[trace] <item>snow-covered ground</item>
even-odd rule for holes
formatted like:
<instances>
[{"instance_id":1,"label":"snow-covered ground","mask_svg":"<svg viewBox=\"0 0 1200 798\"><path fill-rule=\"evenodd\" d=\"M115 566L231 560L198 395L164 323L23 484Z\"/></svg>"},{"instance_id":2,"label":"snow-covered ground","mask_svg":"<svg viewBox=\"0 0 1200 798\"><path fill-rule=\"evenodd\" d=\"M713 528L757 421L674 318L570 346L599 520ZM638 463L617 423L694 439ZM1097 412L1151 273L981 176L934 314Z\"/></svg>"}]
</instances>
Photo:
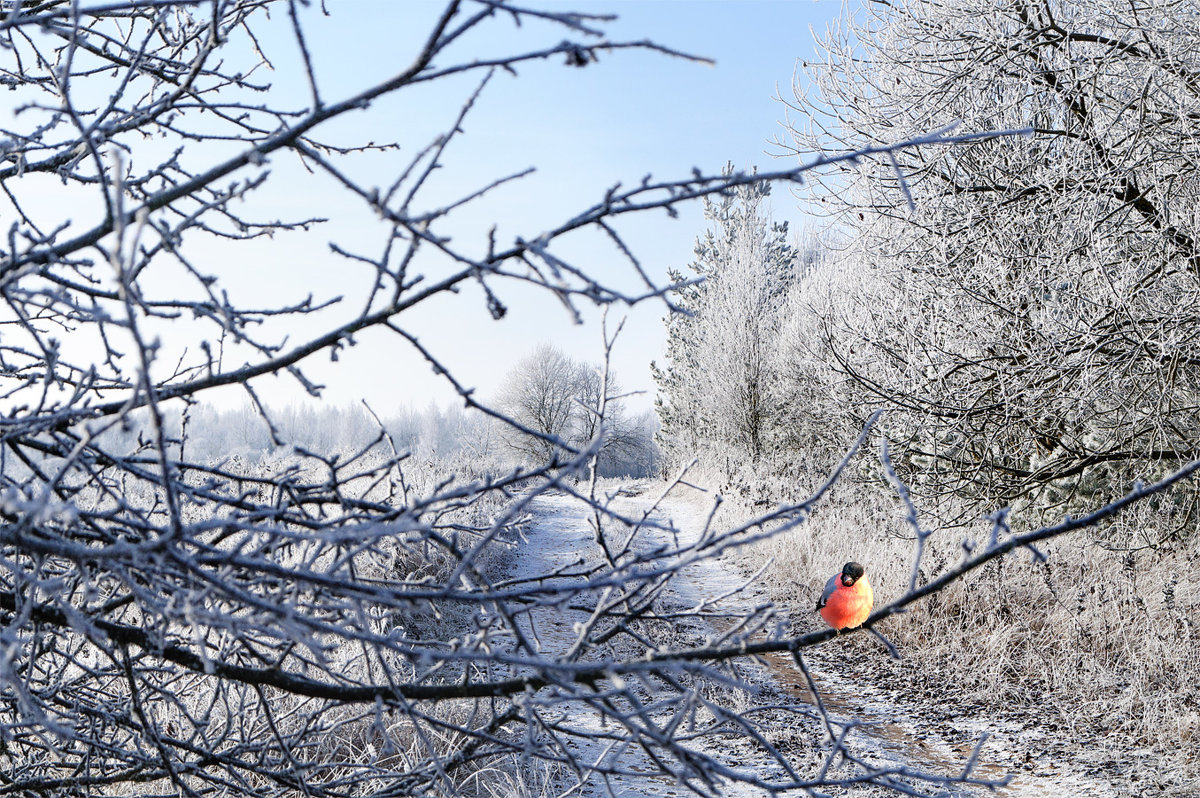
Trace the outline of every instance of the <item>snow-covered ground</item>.
<instances>
[{"instance_id":1,"label":"snow-covered ground","mask_svg":"<svg viewBox=\"0 0 1200 798\"><path fill-rule=\"evenodd\" d=\"M993 794L1019 798L1068 795L1086 798L1112 798L1138 794L1070 770L1061 759L1054 765L1039 762L1046 741L1023 737L1020 725L977 716L935 720L919 708L906 708L874 681L857 677L871 662L850 656L846 645L836 640L807 655L817 687L833 720L860 724L850 733L851 749L863 761L882 768L903 768L950 775L960 772L981 732L990 735L974 777L999 781L1012 772L1010 786ZM739 664L738 678L756 687L735 700L762 706L760 720L776 737L771 741L801 775L811 775L832 745L814 717L812 698L802 675L788 656L782 655ZM584 797L685 795L689 789L661 775L661 770L640 747L614 744L598 712L581 702L566 704L560 726L580 731L569 746L580 764L616 766L617 773L605 776L582 771L583 783L568 793ZM555 571L577 571L600 558L586 507L568 495L550 494L538 497L531 506L533 516L510 576L527 579ZM739 610L767 603L763 594L751 585L733 562L706 560L688 565L661 598L662 606L679 609L704 605L706 610ZM766 782L788 782L788 773L764 748L743 737L727 735L697 736L687 742L692 749L732 769ZM703 494L691 491L668 497L653 517L674 522L678 541L665 529L645 530L641 547L690 542L700 534L712 505ZM524 623L544 652L559 657L577 641L575 624L585 619L583 611L545 605L533 611ZM719 611L712 620L688 621L682 637L696 644L721 631ZM612 507L627 516L641 516L655 499L650 494L618 497ZM721 794L735 797L764 795L762 788L730 780L721 786ZM956 797L975 794L965 788L956 788Z\"/></svg>"},{"instance_id":2,"label":"snow-covered ground","mask_svg":"<svg viewBox=\"0 0 1200 798\"><path fill-rule=\"evenodd\" d=\"M616 796L621 797L685 795L690 791L664 778L648 754L639 747L615 745L605 736L607 730L598 711L579 702L564 705L565 714L559 725L579 730L583 735L570 738L571 749L580 762L595 765L616 765L620 773L604 775L583 773L583 784L569 794L584 797ZM514 560L511 577L521 579L557 571L578 570L578 566L601 557L588 524L587 507L564 493L539 496L530 508L535 517L526 532L521 552ZM574 624L587 616L583 613L548 606L533 610L525 630L534 636L544 651L557 657L569 650L576 640ZM690 747L765 779L786 775L768 757L743 745L737 750L717 751L712 742L701 739ZM712 564L691 566L682 591L674 591L663 599L673 603L693 603L722 582L733 578ZM732 781L724 786L722 794L734 798L763 795L761 790ZM637 511L647 499L641 497L622 501L625 511ZM653 539L647 538L642 545L650 545Z\"/></svg>"}]
</instances>

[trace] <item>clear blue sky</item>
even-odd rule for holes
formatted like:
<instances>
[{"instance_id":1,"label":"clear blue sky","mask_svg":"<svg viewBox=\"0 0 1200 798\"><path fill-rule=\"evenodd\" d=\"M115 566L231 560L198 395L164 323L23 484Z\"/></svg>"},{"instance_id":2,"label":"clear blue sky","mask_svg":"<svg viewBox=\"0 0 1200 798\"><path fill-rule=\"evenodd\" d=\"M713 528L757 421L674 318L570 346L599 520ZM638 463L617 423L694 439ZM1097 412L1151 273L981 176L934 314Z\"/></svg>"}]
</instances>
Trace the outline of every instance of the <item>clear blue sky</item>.
<instances>
[{"instance_id":1,"label":"clear blue sky","mask_svg":"<svg viewBox=\"0 0 1200 798\"><path fill-rule=\"evenodd\" d=\"M517 77L501 73L490 83L448 154L428 200L457 197L506 174L534 165L536 174L464 210L452 231L457 240L482 244L488 227L498 224L500 241L533 236L595 203L614 182L635 183L649 172L659 177L686 176L693 167L716 173L728 160L738 167L782 168L792 162L772 157L770 139L783 133L784 107L773 98L778 91L789 97L796 60L813 55L813 29L821 32L843 11L839 0L610 2L551 3L552 8L616 13L620 20L607 26L610 41L647 39L717 61L712 67L645 52L617 51L582 69L566 67L559 58L527 65ZM485 396L495 392L509 366L541 342L551 342L582 358L598 358L600 334L596 324L576 325L554 300L500 285L499 294L513 309L504 321L492 321L479 298L469 293L421 311L412 327L464 381ZM329 2L330 18L311 10L306 21L325 98L334 100L404 67L441 4L403 0ZM343 292L355 306L354 269L327 252L326 241L373 254L380 240L377 228L348 221L357 210L353 198L335 187L285 170L264 211L285 217L296 198L326 192L333 222L309 236L276 240L240 250L267 265L238 276L248 290L267 290L284 297ZM326 386L325 399L341 403L365 397L384 415L400 404L424 405L454 399L436 377L394 338L368 334L334 364L314 363L307 370ZM409 157L448 125L477 78L448 82L384 102L340 124L332 136L368 131L371 139L399 141L392 172L379 175L384 186ZM660 213L621 226L652 275L664 281L667 267L685 267L704 225L698 204L674 220ZM630 311L615 363L624 386L649 392L635 404L648 407L654 390L647 365L663 353L662 305L648 304ZM462 42L460 51L496 52L553 45L567 37L563 30L531 25L518 29L508 21L489 26L489 35ZM288 54L276 59L275 81L304 97L305 84ZM780 187L772 197L776 216L803 226L797 200ZM282 378L260 385L269 402L287 401L295 396L294 384ZM593 268L610 268L611 253L596 252ZM285 39L279 39L275 53L292 51Z\"/></svg>"}]
</instances>

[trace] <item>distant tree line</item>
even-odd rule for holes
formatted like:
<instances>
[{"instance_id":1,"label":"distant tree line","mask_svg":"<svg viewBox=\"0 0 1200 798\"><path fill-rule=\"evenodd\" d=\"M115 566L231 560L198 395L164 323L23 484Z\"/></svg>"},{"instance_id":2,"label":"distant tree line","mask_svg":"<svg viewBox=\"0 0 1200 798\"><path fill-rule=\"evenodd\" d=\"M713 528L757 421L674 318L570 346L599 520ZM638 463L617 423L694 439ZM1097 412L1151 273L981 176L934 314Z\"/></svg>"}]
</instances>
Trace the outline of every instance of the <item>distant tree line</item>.
<instances>
[{"instance_id":1,"label":"distant tree line","mask_svg":"<svg viewBox=\"0 0 1200 798\"><path fill-rule=\"evenodd\" d=\"M201 462L216 463L234 458L248 464L298 451L350 454L372 446L390 447L426 460L451 460L462 456L503 469L516 462L539 467L557 458L565 464L596 439L599 445L598 475L606 477L645 477L658 474L657 419L651 411L629 415L615 377L610 375L606 394L609 404L603 429L595 412L603 379L598 367L570 357L557 348L545 344L514 364L497 397L497 405L531 430L527 433L463 406L430 404L423 409L402 405L380 418L365 404L325 405L298 403L264 409L249 401L233 408L201 403L163 414L164 436L182 453ZM129 454L151 445L140 424L132 424L127 428L114 427L102 435L107 445Z\"/></svg>"}]
</instances>

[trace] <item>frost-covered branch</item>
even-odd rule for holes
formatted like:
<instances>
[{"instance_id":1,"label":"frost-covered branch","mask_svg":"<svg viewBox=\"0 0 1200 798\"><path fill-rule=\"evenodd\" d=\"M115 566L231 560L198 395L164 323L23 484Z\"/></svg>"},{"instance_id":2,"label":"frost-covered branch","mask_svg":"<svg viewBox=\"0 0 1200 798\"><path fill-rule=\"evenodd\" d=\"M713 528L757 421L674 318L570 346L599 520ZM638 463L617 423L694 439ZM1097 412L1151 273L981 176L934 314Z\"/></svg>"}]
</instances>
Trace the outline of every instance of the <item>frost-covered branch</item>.
<instances>
[{"instance_id":1,"label":"frost-covered branch","mask_svg":"<svg viewBox=\"0 0 1200 798\"><path fill-rule=\"evenodd\" d=\"M621 234L621 218L777 182L800 184L817 170L907 148L950 146L981 137L941 132L824 156L772 173L701 173L613 188L586 208L566 210L553 226L498 242L495 227L449 235L464 209L528 174L521 168L478 180L447 199L440 178L490 76L548 63L590 68L598 53L644 50L686 58L667 46L604 39L605 18L484 0L448 2L390 77L337 92L323 70L309 5L291 0L148 0L102 4L6 3L0 27L0 73L13 109L0 132L5 233L0 254L0 795L171 792L192 795L318 796L455 794L535 761L577 781L631 770L619 757L586 762L571 747L593 732L575 727L568 706L584 706L606 720L601 736L614 752L649 750L657 770L709 795L736 779L779 793L861 782L896 786L893 773L808 774L771 741L753 712L728 699L744 686L733 663L761 650L797 650L828 635L762 638L774 617L768 604L728 609L745 584L712 602L675 606L670 594L685 568L801 522L821 493L732 531L711 523L691 542L655 511L625 511L596 474L606 447L621 444L620 391L607 368L543 403L547 424L479 397L446 367L438 338L418 339L412 313L479 285L486 314L505 315L504 289L518 282L566 305L665 302L678 285L655 283ZM258 389L277 374L317 397L323 388L310 374L315 358L332 359L369 333L423 357L464 400L530 446L531 464L505 468L483 455L446 461L409 451L382 427L338 447L292 445ZM292 271L271 272L257 248L324 229L329 189L347 191L361 220L380 234L328 242L330 263L352 275L297 299ZM251 463L232 450L215 462L195 454L191 415L217 388L240 387L278 456ZM531 508L550 495L571 495L587 507L595 550L515 576L511 560L526 549ZM474 77L433 142L374 141L355 128L379 104L437 84L452 92L456 75ZM782 767L782 780L746 774L700 743L729 735L746 740ZM569 254L568 237L585 230L608 244L624 268L597 273ZM721 620L714 646L677 638L681 619ZM296 180L291 217L268 212L286 180ZM251 271L272 277L266 296L248 296L238 278ZM297 93L272 83L290 56L302 87ZM482 39L510 48L475 53L466 43ZM590 464L593 478L583 490L574 481Z\"/></svg>"}]
</instances>

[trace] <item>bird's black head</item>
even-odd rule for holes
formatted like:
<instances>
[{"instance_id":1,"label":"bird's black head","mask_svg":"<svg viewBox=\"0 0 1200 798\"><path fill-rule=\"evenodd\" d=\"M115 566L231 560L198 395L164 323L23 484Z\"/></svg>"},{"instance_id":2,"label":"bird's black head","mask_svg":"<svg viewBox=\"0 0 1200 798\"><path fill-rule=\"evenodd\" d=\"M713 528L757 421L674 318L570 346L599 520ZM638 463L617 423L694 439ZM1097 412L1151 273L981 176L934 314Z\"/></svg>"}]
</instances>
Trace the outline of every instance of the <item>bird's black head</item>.
<instances>
[{"instance_id":1,"label":"bird's black head","mask_svg":"<svg viewBox=\"0 0 1200 798\"><path fill-rule=\"evenodd\" d=\"M860 564L856 562L847 562L842 571L841 578L842 584L847 587L853 586L865 573L865 568Z\"/></svg>"}]
</instances>

